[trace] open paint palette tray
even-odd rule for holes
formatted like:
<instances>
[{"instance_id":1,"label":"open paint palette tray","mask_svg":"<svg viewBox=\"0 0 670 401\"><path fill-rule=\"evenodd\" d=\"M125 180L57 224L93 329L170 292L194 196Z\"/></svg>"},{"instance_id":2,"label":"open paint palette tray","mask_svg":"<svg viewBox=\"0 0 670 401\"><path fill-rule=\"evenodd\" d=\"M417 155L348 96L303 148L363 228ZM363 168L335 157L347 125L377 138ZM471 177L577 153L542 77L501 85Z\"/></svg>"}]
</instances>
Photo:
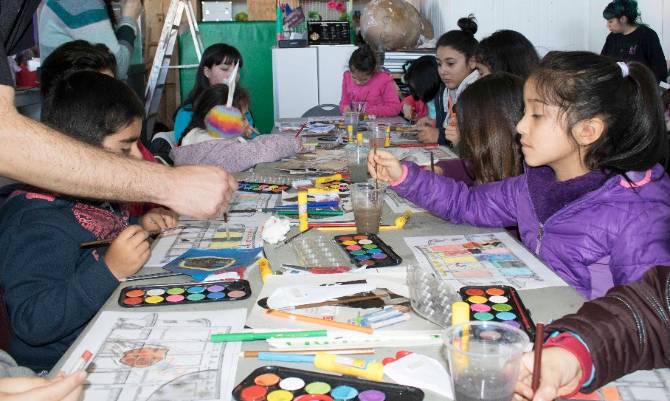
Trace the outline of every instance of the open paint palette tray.
<instances>
[{"instance_id":1,"label":"open paint palette tray","mask_svg":"<svg viewBox=\"0 0 670 401\"><path fill-rule=\"evenodd\" d=\"M394 251L375 234L354 234L352 235L341 235L334 238L338 245L343 248L348 255L352 263L360 267L375 268L400 265L402 259Z\"/></svg>"},{"instance_id":2,"label":"open paint palette tray","mask_svg":"<svg viewBox=\"0 0 670 401\"><path fill-rule=\"evenodd\" d=\"M465 286L460 289L459 292L463 300L470 305L470 315L472 321L494 321L507 324L525 331L529 336L531 340L534 339L535 331L535 325L528 310L522 302L517 292L513 287L505 286Z\"/></svg>"},{"instance_id":3,"label":"open paint palette tray","mask_svg":"<svg viewBox=\"0 0 670 401\"><path fill-rule=\"evenodd\" d=\"M251 294L251 290L248 280L234 280L232 281L219 281L204 283L187 283L156 285L130 286L122 289L118 302L120 306L130 308L148 306L158 306L192 304L226 301L237 301L249 298Z\"/></svg>"},{"instance_id":4,"label":"open paint palette tray","mask_svg":"<svg viewBox=\"0 0 670 401\"><path fill-rule=\"evenodd\" d=\"M237 401L268 400L315 401L337 401L341 400L356 401L421 401L425 398L423 391L414 387L388 383L376 382L344 376L338 376L309 371L276 366L265 366L257 369L235 387L232 394Z\"/></svg>"}]
</instances>

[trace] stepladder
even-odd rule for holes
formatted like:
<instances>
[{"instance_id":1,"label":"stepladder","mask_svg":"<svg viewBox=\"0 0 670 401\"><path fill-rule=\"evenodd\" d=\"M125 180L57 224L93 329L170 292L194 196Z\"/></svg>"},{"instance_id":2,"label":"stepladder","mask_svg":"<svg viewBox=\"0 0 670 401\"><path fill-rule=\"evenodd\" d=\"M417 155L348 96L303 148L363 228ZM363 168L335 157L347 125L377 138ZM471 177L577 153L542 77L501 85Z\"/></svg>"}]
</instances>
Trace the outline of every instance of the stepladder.
<instances>
[{"instance_id":1,"label":"stepladder","mask_svg":"<svg viewBox=\"0 0 670 401\"><path fill-rule=\"evenodd\" d=\"M194 10L190 0L171 0L165 19L149 75L145 92L145 115L146 119L144 132L146 144L150 141L158 115L159 109L168 71L171 68L197 68L199 64L179 65L172 65L172 58L177 37L179 33L182 20L185 13L198 62L200 61L204 48Z\"/></svg>"}]
</instances>

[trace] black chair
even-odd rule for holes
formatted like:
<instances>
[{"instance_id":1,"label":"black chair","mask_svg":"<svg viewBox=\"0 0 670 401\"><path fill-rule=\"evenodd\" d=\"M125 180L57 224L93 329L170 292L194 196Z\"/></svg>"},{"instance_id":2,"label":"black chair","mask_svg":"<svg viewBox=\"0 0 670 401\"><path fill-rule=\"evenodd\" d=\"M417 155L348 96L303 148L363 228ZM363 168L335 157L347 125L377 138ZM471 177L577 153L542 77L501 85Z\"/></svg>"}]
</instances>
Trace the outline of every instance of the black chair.
<instances>
[{"instance_id":1,"label":"black chair","mask_svg":"<svg viewBox=\"0 0 670 401\"><path fill-rule=\"evenodd\" d=\"M312 107L302 114L302 118L311 117L336 116L340 116L342 115L339 110L339 106L334 104L323 104Z\"/></svg>"}]
</instances>

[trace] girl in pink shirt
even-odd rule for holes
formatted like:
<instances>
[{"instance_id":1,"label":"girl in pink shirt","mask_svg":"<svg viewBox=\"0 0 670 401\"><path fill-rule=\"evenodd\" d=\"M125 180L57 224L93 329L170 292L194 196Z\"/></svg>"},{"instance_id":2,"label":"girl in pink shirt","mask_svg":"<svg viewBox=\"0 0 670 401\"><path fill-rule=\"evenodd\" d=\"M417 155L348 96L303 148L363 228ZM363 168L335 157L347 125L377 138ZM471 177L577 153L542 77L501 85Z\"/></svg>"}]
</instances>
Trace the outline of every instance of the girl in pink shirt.
<instances>
[{"instance_id":1,"label":"girl in pink shirt","mask_svg":"<svg viewBox=\"0 0 670 401\"><path fill-rule=\"evenodd\" d=\"M398 115L402 109L398 88L393 79L387 72L379 71L376 55L368 45L364 44L352 53L349 62L349 71L344 72L342 87L342 94L339 106L341 112L351 111L351 102L366 102L365 114L380 117L389 117Z\"/></svg>"}]
</instances>

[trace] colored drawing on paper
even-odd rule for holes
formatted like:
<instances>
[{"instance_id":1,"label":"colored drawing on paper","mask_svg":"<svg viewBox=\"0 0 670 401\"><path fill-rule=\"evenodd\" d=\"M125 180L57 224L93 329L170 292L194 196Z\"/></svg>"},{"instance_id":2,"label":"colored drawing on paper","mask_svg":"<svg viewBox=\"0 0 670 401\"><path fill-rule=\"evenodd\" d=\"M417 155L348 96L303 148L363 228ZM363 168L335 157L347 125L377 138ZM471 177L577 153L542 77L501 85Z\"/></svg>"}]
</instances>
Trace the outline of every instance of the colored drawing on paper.
<instances>
[{"instance_id":1,"label":"colored drawing on paper","mask_svg":"<svg viewBox=\"0 0 670 401\"><path fill-rule=\"evenodd\" d=\"M237 191L234 196L233 199L230 203L229 210L233 211L238 210L255 210L274 207L278 202L280 198L280 194L257 193L245 192L241 192ZM235 217L250 217L255 215L256 213L251 212L249 213L234 213Z\"/></svg>"},{"instance_id":2,"label":"colored drawing on paper","mask_svg":"<svg viewBox=\"0 0 670 401\"><path fill-rule=\"evenodd\" d=\"M262 250L262 248L251 248L249 249L190 249L163 267L165 269L172 272L186 274L192 277L196 280L201 281L211 274L218 274L227 271L242 271L255 262L255 259Z\"/></svg>"},{"instance_id":3,"label":"colored drawing on paper","mask_svg":"<svg viewBox=\"0 0 670 401\"><path fill-rule=\"evenodd\" d=\"M630 374L606 385L590 394L584 394L580 393L570 398L570 400L589 401L665 401L670 400L670 369L655 369L657 370L640 371Z\"/></svg>"},{"instance_id":4,"label":"colored drawing on paper","mask_svg":"<svg viewBox=\"0 0 670 401\"><path fill-rule=\"evenodd\" d=\"M506 233L498 233L429 237L410 237L405 240L419 262L429 266L456 288L464 286L489 285L508 285L520 289L540 288L551 286L565 286L565 283Z\"/></svg>"},{"instance_id":5,"label":"colored drawing on paper","mask_svg":"<svg viewBox=\"0 0 670 401\"><path fill-rule=\"evenodd\" d=\"M90 350L95 355L87 370L88 375L84 390L84 401L118 401L227 400L234 384L235 370L240 346L230 343L212 343L209 338L213 334L242 329L246 311L242 309L235 309L222 312L169 312L165 313L103 312L91 329L73 351L70 359L65 363L63 370L68 371L75 365L83 350Z\"/></svg>"},{"instance_id":6,"label":"colored drawing on paper","mask_svg":"<svg viewBox=\"0 0 670 401\"><path fill-rule=\"evenodd\" d=\"M252 217L242 217L231 213L227 233L224 219L208 220L193 220L183 219L178 223L186 228L173 230L160 236L153 245L151 256L146 265L156 267L163 266L181 255L191 248L208 249L240 249L256 248L262 246L261 228L267 215L263 214L257 214Z\"/></svg>"}]
</instances>

